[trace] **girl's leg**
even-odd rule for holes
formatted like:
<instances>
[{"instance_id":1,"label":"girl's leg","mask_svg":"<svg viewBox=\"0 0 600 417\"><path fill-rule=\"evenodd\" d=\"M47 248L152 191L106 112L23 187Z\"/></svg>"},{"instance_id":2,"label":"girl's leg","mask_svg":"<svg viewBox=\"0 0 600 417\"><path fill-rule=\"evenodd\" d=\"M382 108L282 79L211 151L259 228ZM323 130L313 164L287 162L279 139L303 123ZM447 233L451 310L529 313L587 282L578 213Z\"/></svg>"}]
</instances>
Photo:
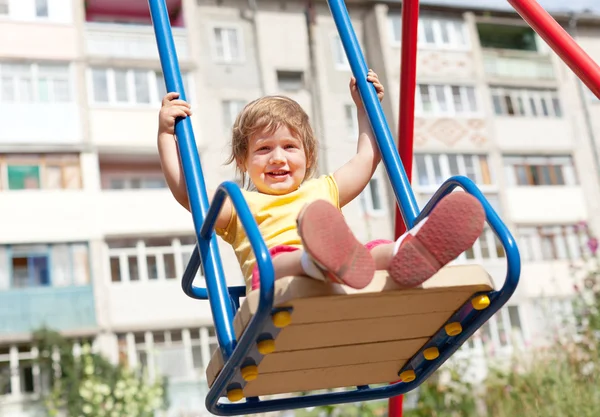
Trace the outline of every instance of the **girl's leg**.
<instances>
[{"instance_id":1,"label":"girl's leg","mask_svg":"<svg viewBox=\"0 0 600 417\"><path fill-rule=\"evenodd\" d=\"M414 287L420 285L444 266L456 258L473 244L482 233L485 221L485 214L483 208L477 199L469 194L460 192L451 194L442 199L432 211L429 216L393 243L378 245L371 250L371 254L376 264L378 270L388 270L392 278L401 285L407 287Z\"/></svg>"},{"instance_id":2,"label":"girl's leg","mask_svg":"<svg viewBox=\"0 0 600 417\"><path fill-rule=\"evenodd\" d=\"M317 278L320 273L333 282L344 284L357 289L363 288L371 282L375 272L375 263L368 250L356 238L346 223L341 211L325 200L318 200L304 207L298 218L298 232L301 238L305 252L304 256L300 258L303 269L307 275Z\"/></svg>"}]
</instances>

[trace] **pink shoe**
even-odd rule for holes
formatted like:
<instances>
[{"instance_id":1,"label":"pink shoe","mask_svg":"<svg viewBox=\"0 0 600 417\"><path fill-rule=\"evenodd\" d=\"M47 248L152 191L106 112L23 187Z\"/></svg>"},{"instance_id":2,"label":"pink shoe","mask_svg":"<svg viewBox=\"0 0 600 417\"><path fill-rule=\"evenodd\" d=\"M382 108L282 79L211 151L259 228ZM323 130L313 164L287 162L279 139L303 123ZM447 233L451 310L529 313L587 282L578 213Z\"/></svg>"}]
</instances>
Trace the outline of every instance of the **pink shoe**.
<instances>
[{"instance_id":1,"label":"pink shoe","mask_svg":"<svg viewBox=\"0 0 600 417\"><path fill-rule=\"evenodd\" d=\"M318 200L303 208L298 218L298 232L302 240L305 251L323 274L333 282L343 284L356 289L365 288L371 281L375 272L375 263L370 253L355 237L348 226L341 212L336 207L324 200Z\"/></svg>"},{"instance_id":2,"label":"pink shoe","mask_svg":"<svg viewBox=\"0 0 600 417\"><path fill-rule=\"evenodd\" d=\"M432 211L425 222L414 228L405 237L390 264L389 274L401 286L409 288L418 286L432 276L440 269L473 245L483 231L485 220L485 212L480 202L472 195L462 192L450 194L442 199Z\"/></svg>"}]
</instances>

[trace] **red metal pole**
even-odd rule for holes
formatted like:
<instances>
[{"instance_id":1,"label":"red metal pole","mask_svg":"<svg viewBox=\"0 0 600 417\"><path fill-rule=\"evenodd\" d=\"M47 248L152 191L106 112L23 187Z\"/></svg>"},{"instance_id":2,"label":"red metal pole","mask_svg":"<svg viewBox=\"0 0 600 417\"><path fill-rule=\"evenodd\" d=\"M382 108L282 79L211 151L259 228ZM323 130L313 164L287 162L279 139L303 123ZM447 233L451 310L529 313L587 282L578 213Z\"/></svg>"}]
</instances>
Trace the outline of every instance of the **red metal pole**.
<instances>
[{"instance_id":1,"label":"red metal pole","mask_svg":"<svg viewBox=\"0 0 600 417\"><path fill-rule=\"evenodd\" d=\"M600 99L600 67L590 57L539 3L535 0L508 0L517 12L548 44L599 99Z\"/></svg>"},{"instance_id":2,"label":"red metal pole","mask_svg":"<svg viewBox=\"0 0 600 417\"><path fill-rule=\"evenodd\" d=\"M404 0L402 4L402 47L401 54L400 95L399 109L398 146L399 154L410 183L412 175L413 146L414 132L414 117L417 59L417 49L419 6L419 0ZM403 407L403 396L389 398L388 417L402 417ZM396 205L395 226L395 235L397 239L407 230L398 207Z\"/></svg>"},{"instance_id":3,"label":"red metal pole","mask_svg":"<svg viewBox=\"0 0 600 417\"><path fill-rule=\"evenodd\" d=\"M410 183L412 175L413 146L414 132L414 116L415 100L417 57L418 21L419 17L419 0L404 0L402 7L402 40L400 86L400 92L398 128L398 146L399 154ZM397 238L403 234L406 230L404 222L397 206L396 210L395 227L395 234Z\"/></svg>"}]
</instances>

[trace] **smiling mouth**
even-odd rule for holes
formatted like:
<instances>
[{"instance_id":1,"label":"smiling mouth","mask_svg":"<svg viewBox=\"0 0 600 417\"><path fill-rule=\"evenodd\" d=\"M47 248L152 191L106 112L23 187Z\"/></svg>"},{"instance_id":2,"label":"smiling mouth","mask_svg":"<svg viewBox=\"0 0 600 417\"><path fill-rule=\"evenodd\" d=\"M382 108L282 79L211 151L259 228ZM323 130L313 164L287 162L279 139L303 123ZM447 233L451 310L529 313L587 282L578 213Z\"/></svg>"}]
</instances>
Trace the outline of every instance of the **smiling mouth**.
<instances>
[{"instance_id":1,"label":"smiling mouth","mask_svg":"<svg viewBox=\"0 0 600 417\"><path fill-rule=\"evenodd\" d=\"M268 172L267 175L268 175L275 178L280 178L286 176L290 173L289 171L281 170L277 171Z\"/></svg>"}]
</instances>

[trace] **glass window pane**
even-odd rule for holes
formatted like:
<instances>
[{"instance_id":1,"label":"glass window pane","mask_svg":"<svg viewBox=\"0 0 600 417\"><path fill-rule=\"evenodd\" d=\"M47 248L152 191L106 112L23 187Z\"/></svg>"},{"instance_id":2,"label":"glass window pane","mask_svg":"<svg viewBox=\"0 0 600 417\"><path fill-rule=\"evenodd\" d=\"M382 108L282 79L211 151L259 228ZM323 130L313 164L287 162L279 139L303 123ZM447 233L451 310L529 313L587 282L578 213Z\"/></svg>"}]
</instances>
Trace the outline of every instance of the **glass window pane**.
<instances>
[{"instance_id":1,"label":"glass window pane","mask_svg":"<svg viewBox=\"0 0 600 417\"><path fill-rule=\"evenodd\" d=\"M448 103L446 99L445 88L444 86L440 85L436 85L435 88L436 100L438 107L439 111L444 112L444 113L448 112Z\"/></svg>"},{"instance_id":2,"label":"glass window pane","mask_svg":"<svg viewBox=\"0 0 600 417\"><path fill-rule=\"evenodd\" d=\"M123 102L121 103L129 102L128 86L127 79L127 70L114 70L115 86L115 95L117 102Z\"/></svg>"},{"instance_id":3,"label":"glass window pane","mask_svg":"<svg viewBox=\"0 0 600 417\"><path fill-rule=\"evenodd\" d=\"M120 267L120 262L119 257L111 257L110 259L111 277L111 281L114 282L118 282L122 281Z\"/></svg>"},{"instance_id":4,"label":"glass window pane","mask_svg":"<svg viewBox=\"0 0 600 417\"><path fill-rule=\"evenodd\" d=\"M70 97L70 86L68 80L60 79L53 79L53 98L55 102L69 102L71 98Z\"/></svg>"},{"instance_id":5,"label":"glass window pane","mask_svg":"<svg viewBox=\"0 0 600 417\"><path fill-rule=\"evenodd\" d=\"M9 165L7 168L9 190L40 189L40 168L36 165Z\"/></svg>"},{"instance_id":6,"label":"glass window pane","mask_svg":"<svg viewBox=\"0 0 600 417\"><path fill-rule=\"evenodd\" d=\"M424 112L431 112L433 108L431 98L429 92L429 86L427 85L419 85L419 90L421 98L422 106Z\"/></svg>"},{"instance_id":7,"label":"glass window pane","mask_svg":"<svg viewBox=\"0 0 600 417\"><path fill-rule=\"evenodd\" d=\"M156 256L151 255L147 255L147 262L148 278L151 280L158 279L158 270Z\"/></svg>"},{"instance_id":8,"label":"glass window pane","mask_svg":"<svg viewBox=\"0 0 600 417\"><path fill-rule=\"evenodd\" d=\"M447 155L447 156L449 164L450 174L452 176L460 175L460 171L458 165L458 159L457 155L451 154Z\"/></svg>"},{"instance_id":9,"label":"glass window pane","mask_svg":"<svg viewBox=\"0 0 600 417\"><path fill-rule=\"evenodd\" d=\"M139 281L140 277L139 276L139 272L137 260L137 256L133 255L135 256L129 256L128 258L129 276L130 281Z\"/></svg>"},{"instance_id":10,"label":"glass window pane","mask_svg":"<svg viewBox=\"0 0 600 417\"><path fill-rule=\"evenodd\" d=\"M45 168L45 189L62 189L62 175L61 171L62 171L60 166L47 165Z\"/></svg>"},{"instance_id":11,"label":"glass window pane","mask_svg":"<svg viewBox=\"0 0 600 417\"><path fill-rule=\"evenodd\" d=\"M369 183L371 195L372 204L372 208L375 210L381 210L382 208L381 197L380 198L378 179L376 178L372 178Z\"/></svg>"},{"instance_id":12,"label":"glass window pane","mask_svg":"<svg viewBox=\"0 0 600 417\"><path fill-rule=\"evenodd\" d=\"M106 70L104 69L92 69L93 95L95 102L100 102L104 103L109 101L108 90L108 84Z\"/></svg>"},{"instance_id":13,"label":"glass window pane","mask_svg":"<svg viewBox=\"0 0 600 417\"><path fill-rule=\"evenodd\" d=\"M452 86L451 88L452 92L454 107L455 112L460 113L465 111L464 104L463 106L461 91L460 87L456 86Z\"/></svg>"},{"instance_id":14,"label":"glass window pane","mask_svg":"<svg viewBox=\"0 0 600 417\"><path fill-rule=\"evenodd\" d=\"M177 278L176 274L175 265L175 258L173 254L165 254L163 255L164 259L165 273L165 277L168 279L175 279Z\"/></svg>"},{"instance_id":15,"label":"glass window pane","mask_svg":"<svg viewBox=\"0 0 600 417\"><path fill-rule=\"evenodd\" d=\"M415 157L416 166L419 185L429 185L428 175L427 172L425 160L425 155L420 154L416 154Z\"/></svg>"},{"instance_id":16,"label":"glass window pane","mask_svg":"<svg viewBox=\"0 0 600 417\"><path fill-rule=\"evenodd\" d=\"M466 89L468 102L469 104L469 110L473 112L477 112L478 108L477 100L474 87L465 87Z\"/></svg>"},{"instance_id":17,"label":"glass window pane","mask_svg":"<svg viewBox=\"0 0 600 417\"><path fill-rule=\"evenodd\" d=\"M135 70L134 75L135 95L136 103L150 103L150 96L148 78L148 73L145 71Z\"/></svg>"},{"instance_id":18,"label":"glass window pane","mask_svg":"<svg viewBox=\"0 0 600 417\"><path fill-rule=\"evenodd\" d=\"M436 43L435 42L433 25L433 21L430 19L422 19L421 24L423 24L425 36L425 43L432 44Z\"/></svg>"},{"instance_id":19,"label":"glass window pane","mask_svg":"<svg viewBox=\"0 0 600 417\"><path fill-rule=\"evenodd\" d=\"M562 110L559 99L557 98L553 98L552 100L554 112L556 117L562 117Z\"/></svg>"},{"instance_id":20,"label":"glass window pane","mask_svg":"<svg viewBox=\"0 0 600 417\"><path fill-rule=\"evenodd\" d=\"M501 98L499 95L495 94L492 96L494 111L496 115L503 115L503 110Z\"/></svg>"},{"instance_id":21,"label":"glass window pane","mask_svg":"<svg viewBox=\"0 0 600 417\"><path fill-rule=\"evenodd\" d=\"M35 0L36 16L37 17L48 17L48 0Z\"/></svg>"}]
</instances>

